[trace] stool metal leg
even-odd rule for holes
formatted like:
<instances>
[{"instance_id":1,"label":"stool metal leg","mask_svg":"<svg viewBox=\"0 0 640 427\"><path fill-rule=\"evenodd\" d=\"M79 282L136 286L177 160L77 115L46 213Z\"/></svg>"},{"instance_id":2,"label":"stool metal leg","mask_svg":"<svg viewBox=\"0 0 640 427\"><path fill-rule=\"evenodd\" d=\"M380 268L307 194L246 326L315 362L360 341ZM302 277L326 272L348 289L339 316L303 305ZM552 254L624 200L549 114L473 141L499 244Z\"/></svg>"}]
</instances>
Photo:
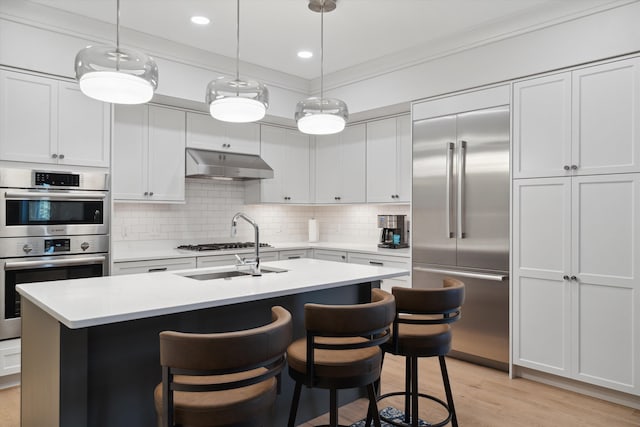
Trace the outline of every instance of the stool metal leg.
<instances>
[{"instance_id":1,"label":"stool metal leg","mask_svg":"<svg viewBox=\"0 0 640 427\"><path fill-rule=\"evenodd\" d=\"M411 379L412 375L411 368L411 359L408 355L405 358L405 397L405 418L404 422L408 425L410 421L411 409L411 402L410 398L411 394Z\"/></svg>"},{"instance_id":2,"label":"stool metal leg","mask_svg":"<svg viewBox=\"0 0 640 427\"><path fill-rule=\"evenodd\" d=\"M446 367L445 356L439 356L439 359L441 370L448 405L451 416L451 422L453 427L458 427L457 419L449 380L448 376L448 372Z\"/></svg>"},{"instance_id":3,"label":"stool metal leg","mask_svg":"<svg viewBox=\"0 0 640 427\"><path fill-rule=\"evenodd\" d=\"M367 419L367 427L369 426L369 413L372 414L375 427L381 427L381 422L379 413L377 408L377 404L375 388L373 384L368 384L367 388L369 399L369 409Z\"/></svg>"},{"instance_id":4,"label":"stool metal leg","mask_svg":"<svg viewBox=\"0 0 640 427\"><path fill-rule=\"evenodd\" d=\"M330 426L333 427L338 427L338 416L337 411L338 413L337 404L337 393L338 395L337 389L333 388L331 389L330 390Z\"/></svg>"},{"instance_id":5,"label":"stool metal leg","mask_svg":"<svg viewBox=\"0 0 640 427\"><path fill-rule=\"evenodd\" d=\"M412 367L411 371L412 393L411 392L412 408L412 427L418 427L418 398L419 394L418 385L418 357L411 357L411 363Z\"/></svg>"},{"instance_id":6,"label":"stool metal leg","mask_svg":"<svg viewBox=\"0 0 640 427\"><path fill-rule=\"evenodd\" d=\"M295 427L295 420L297 413L298 406L301 392L302 383L297 381L296 382L292 399L292 401L288 423L288 427Z\"/></svg>"}]
</instances>

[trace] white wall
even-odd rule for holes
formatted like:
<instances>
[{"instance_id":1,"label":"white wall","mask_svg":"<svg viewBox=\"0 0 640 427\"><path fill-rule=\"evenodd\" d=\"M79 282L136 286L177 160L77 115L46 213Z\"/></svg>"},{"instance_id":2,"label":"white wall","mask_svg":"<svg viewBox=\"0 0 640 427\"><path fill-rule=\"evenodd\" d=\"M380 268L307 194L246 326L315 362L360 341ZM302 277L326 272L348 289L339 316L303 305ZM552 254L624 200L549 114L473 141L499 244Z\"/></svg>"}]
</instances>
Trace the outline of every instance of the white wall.
<instances>
[{"instance_id":1,"label":"white wall","mask_svg":"<svg viewBox=\"0 0 640 427\"><path fill-rule=\"evenodd\" d=\"M391 64L390 71L382 74L367 72L366 66L325 76L326 95L341 98L347 102L350 112L355 115L424 98L615 56L640 51L640 2L634 1L612 9L554 24L527 33L507 34L496 40L478 40L473 43L442 51L435 55L422 57L409 64ZM20 0L1 0L0 5L0 64L71 77L74 54L89 42L108 42L114 31L106 24L86 19L79 20L70 14ZM213 55L204 51L153 38L133 31L124 31L122 37L130 47L143 49L156 57L161 68L159 94L204 104L204 91L209 80L222 74L230 74L234 68L232 59ZM250 64L241 64L248 77L256 77L268 84L271 92L269 115L291 121L296 102L310 94L310 83L303 79ZM311 87L318 86L315 80Z\"/></svg>"},{"instance_id":2,"label":"white wall","mask_svg":"<svg viewBox=\"0 0 640 427\"><path fill-rule=\"evenodd\" d=\"M318 221L321 241L357 243L376 243L379 237L376 221L378 214L410 214L409 205L364 205L326 206L258 205L244 205L244 183L232 182L188 179L186 186L186 204L114 203L111 234L114 241L164 240L176 240L186 243L200 243L216 241L253 241L253 230L248 224L240 223L236 239L230 238L230 220L236 212L243 211L259 223L261 241L269 243L298 242L308 242L308 220L315 217Z\"/></svg>"}]
</instances>

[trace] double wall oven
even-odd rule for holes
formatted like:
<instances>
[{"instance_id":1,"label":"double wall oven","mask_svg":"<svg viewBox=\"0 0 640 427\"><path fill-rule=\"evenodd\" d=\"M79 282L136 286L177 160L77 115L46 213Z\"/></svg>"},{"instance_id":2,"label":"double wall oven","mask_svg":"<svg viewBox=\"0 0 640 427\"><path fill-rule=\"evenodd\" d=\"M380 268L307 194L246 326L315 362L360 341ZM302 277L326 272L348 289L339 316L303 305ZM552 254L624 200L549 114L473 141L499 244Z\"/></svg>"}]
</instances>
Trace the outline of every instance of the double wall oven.
<instances>
[{"instance_id":1,"label":"double wall oven","mask_svg":"<svg viewBox=\"0 0 640 427\"><path fill-rule=\"evenodd\" d=\"M0 340L20 337L20 297L15 288L17 284L26 283L102 276L108 274L109 222L109 207L108 174L96 172L68 172L22 169L0 168Z\"/></svg>"}]
</instances>

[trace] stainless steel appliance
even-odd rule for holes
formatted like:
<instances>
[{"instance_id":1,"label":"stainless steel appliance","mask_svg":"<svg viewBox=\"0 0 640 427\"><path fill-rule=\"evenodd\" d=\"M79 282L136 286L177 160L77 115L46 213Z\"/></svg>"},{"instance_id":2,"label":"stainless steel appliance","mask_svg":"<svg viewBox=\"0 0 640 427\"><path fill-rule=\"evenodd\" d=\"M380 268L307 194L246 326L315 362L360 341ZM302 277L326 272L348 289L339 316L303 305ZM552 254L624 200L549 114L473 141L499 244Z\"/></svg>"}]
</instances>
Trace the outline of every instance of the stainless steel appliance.
<instances>
[{"instance_id":1,"label":"stainless steel appliance","mask_svg":"<svg viewBox=\"0 0 640 427\"><path fill-rule=\"evenodd\" d=\"M0 340L20 337L20 297L15 288L17 284L25 283L102 276L108 274L109 227L108 222L108 175L104 173L66 172L2 168L0 174Z\"/></svg>"},{"instance_id":2,"label":"stainless steel appliance","mask_svg":"<svg viewBox=\"0 0 640 427\"><path fill-rule=\"evenodd\" d=\"M378 228L381 228L380 242L378 243L378 247L383 248L397 249L398 248L408 248L408 225L406 215L378 215L377 221L378 223Z\"/></svg>"},{"instance_id":3,"label":"stainless steel appliance","mask_svg":"<svg viewBox=\"0 0 640 427\"><path fill-rule=\"evenodd\" d=\"M419 288L441 286L442 278L446 276L461 278L466 284L466 297L462 312L462 318L455 326L452 355L483 364L503 369L507 368L509 357L509 285L508 276L509 254L509 108L503 106L422 120L413 122L413 159L412 240L413 286Z\"/></svg>"}]
</instances>

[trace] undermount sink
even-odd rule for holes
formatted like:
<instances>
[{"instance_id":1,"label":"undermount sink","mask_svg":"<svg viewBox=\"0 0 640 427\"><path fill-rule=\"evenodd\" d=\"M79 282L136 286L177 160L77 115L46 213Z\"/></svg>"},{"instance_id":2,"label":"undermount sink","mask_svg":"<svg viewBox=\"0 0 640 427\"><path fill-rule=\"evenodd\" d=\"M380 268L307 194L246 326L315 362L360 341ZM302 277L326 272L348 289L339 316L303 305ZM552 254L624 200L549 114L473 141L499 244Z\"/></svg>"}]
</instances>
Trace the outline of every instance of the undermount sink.
<instances>
[{"instance_id":1,"label":"undermount sink","mask_svg":"<svg viewBox=\"0 0 640 427\"><path fill-rule=\"evenodd\" d=\"M183 277L185 277L197 280L205 280L224 279L229 280L234 277L243 276L251 276L250 271L234 270L224 271L203 273L186 275ZM280 273L288 271L288 270L280 268L272 267L261 267L261 273Z\"/></svg>"}]
</instances>

